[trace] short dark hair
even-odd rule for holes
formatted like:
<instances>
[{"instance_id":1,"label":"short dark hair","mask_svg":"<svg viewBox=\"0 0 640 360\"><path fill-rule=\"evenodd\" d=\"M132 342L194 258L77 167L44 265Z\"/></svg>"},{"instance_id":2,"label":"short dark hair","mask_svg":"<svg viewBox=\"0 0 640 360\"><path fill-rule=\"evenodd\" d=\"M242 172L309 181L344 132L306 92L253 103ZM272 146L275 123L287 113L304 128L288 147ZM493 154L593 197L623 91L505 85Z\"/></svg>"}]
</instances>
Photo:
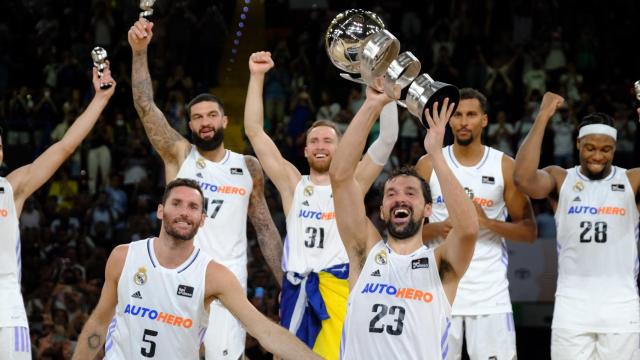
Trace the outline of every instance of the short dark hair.
<instances>
[{"instance_id":1,"label":"short dark hair","mask_svg":"<svg viewBox=\"0 0 640 360\"><path fill-rule=\"evenodd\" d=\"M224 116L224 104L220 98L216 96L209 93L201 93L195 97L187 104L185 109L187 116L187 120L190 121L191 108L194 105L201 102L213 102L218 104L221 111Z\"/></svg>"},{"instance_id":2,"label":"short dark hair","mask_svg":"<svg viewBox=\"0 0 640 360\"><path fill-rule=\"evenodd\" d=\"M428 183L418 174L414 166L409 165L405 165L398 168L394 169L388 179L386 180L385 185L395 178L402 176L414 177L418 179L420 183L424 199L426 204L432 204L432 197L430 187Z\"/></svg>"},{"instance_id":3,"label":"short dark hair","mask_svg":"<svg viewBox=\"0 0 640 360\"><path fill-rule=\"evenodd\" d=\"M332 128L336 133L338 138L339 139L342 135L341 131L338 129L337 125L334 121L323 119L319 120L314 121L306 132L306 137L309 137L308 136L313 129L319 127L324 126Z\"/></svg>"},{"instance_id":4,"label":"short dark hair","mask_svg":"<svg viewBox=\"0 0 640 360\"><path fill-rule=\"evenodd\" d=\"M164 193L162 199L162 205L165 205L166 201L168 198L172 190L177 187L188 187L197 190L200 195L202 202L202 211L205 212L205 200L204 195L200 186L198 182L192 179L180 178L176 178L178 179L173 180L166 185Z\"/></svg>"},{"instance_id":5,"label":"short dark hair","mask_svg":"<svg viewBox=\"0 0 640 360\"><path fill-rule=\"evenodd\" d=\"M604 113L600 112L595 112L585 116L581 121L578 127L578 129L588 125L595 124L602 124L614 127L614 119L610 116Z\"/></svg>"},{"instance_id":6,"label":"short dark hair","mask_svg":"<svg viewBox=\"0 0 640 360\"><path fill-rule=\"evenodd\" d=\"M478 100L481 106L483 113L487 113L487 100L486 96L479 91L475 89L471 88L463 88L459 90L460 100L474 99Z\"/></svg>"}]
</instances>

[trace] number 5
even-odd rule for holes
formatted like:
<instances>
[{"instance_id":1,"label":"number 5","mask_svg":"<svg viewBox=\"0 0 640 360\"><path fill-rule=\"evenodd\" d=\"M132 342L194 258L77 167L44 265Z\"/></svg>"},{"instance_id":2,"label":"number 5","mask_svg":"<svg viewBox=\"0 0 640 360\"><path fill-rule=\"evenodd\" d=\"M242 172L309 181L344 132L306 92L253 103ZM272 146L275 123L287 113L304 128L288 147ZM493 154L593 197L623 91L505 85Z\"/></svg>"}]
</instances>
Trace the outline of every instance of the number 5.
<instances>
[{"instance_id":1,"label":"number 5","mask_svg":"<svg viewBox=\"0 0 640 360\"><path fill-rule=\"evenodd\" d=\"M149 349L145 349L143 346L140 351L143 356L149 358L151 358L155 356L156 343L150 339L147 338L147 336L152 337L158 336L158 332L153 330L145 329L144 332L143 336L142 341L150 344Z\"/></svg>"}]
</instances>

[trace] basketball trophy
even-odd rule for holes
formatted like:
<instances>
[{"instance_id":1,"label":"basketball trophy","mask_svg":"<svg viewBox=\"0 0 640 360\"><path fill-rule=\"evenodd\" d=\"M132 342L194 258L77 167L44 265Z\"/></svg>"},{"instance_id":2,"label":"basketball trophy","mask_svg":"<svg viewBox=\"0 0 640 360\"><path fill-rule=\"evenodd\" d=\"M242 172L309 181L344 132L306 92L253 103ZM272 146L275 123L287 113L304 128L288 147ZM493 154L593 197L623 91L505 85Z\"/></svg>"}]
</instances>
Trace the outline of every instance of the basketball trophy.
<instances>
[{"instance_id":1,"label":"basketball trophy","mask_svg":"<svg viewBox=\"0 0 640 360\"><path fill-rule=\"evenodd\" d=\"M106 60L107 58L107 53L105 49L101 47L94 47L92 51L91 50L91 55L93 62L94 67L97 69L99 78L103 79L102 78L104 74L104 70L107 66ZM112 82L102 83L101 81L100 88L102 89L106 89L110 88L113 84Z\"/></svg>"},{"instance_id":2,"label":"basketball trophy","mask_svg":"<svg viewBox=\"0 0 640 360\"><path fill-rule=\"evenodd\" d=\"M142 18L148 19L153 13L154 12L153 7L155 0L140 0L139 6L142 11L141 13L140 11L139 17Z\"/></svg>"},{"instance_id":3,"label":"basketball trophy","mask_svg":"<svg viewBox=\"0 0 640 360\"><path fill-rule=\"evenodd\" d=\"M425 73L418 76L421 66L420 61L410 52L404 52L400 54L400 41L391 33L385 29L385 25L377 14L369 11L358 9L351 9L338 14L331 22L325 34L325 48L329 57L334 65L344 72L339 75L345 79L370 86L396 100L398 104L406 108L413 115L420 119L422 124L428 128L424 115L424 109L432 109L433 103L437 102L441 105L446 97L457 106L459 99L458 89L452 85L436 81ZM384 85L376 85L376 79L384 76ZM401 91L399 98L394 91L399 87ZM408 90L404 90L408 85Z\"/></svg>"}]
</instances>

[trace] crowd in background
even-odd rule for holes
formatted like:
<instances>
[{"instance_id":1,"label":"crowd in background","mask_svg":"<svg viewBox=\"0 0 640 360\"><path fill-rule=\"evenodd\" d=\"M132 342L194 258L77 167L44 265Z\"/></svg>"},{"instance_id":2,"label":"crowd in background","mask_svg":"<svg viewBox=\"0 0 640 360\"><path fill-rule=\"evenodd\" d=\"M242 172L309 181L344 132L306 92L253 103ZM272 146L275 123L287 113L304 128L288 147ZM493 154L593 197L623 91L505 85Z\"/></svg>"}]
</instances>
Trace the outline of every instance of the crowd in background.
<instances>
[{"instance_id":1,"label":"crowd in background","mask_svg":"<svg viewBox=\"0 0 640 360\"><path fill-rule=\"evenodd\" d=\"M615 164L624 167L639 166L634 154L640 146L633 82L639 77L635 58L629 56L639 35L635 23L640 3L622 0L615 6L597 1L404 1L390 2L328 1L328 7L304 8L305 1L265 1L267 45L277 65L267 75L265 86L265 125L284 153L304 173L308 167L303 152L305 129L315 119L331 119L344 129L363 101L364 89L340 78L325 53L323 38L328 22L341 10L362 7L376 12L401 42L403 50L411 50L421 61L423 70L439 81L478 89L488 96L490 124L484 134L486 143L513 156L531 126L544 91L555 91L567 100L547 130L541 165L556 164L567 167L576 165L575 141L576 127L583 115L599 110L615 117L618 139ZM62 135L91 99L89 51L97 44L108 49L117 91L89 138L48 184L27 201L20 219L22 250L22 283L36 359L68 359L74 342L100 293L106 259L114 246L156 234L160 225L154 214L165 182L160 159L153 151L132 105L130 78L130 50L126 40L126 30L138 15L138 1L29 0L0 2L0 116L6 160L0 169L2 175L31 160ZM235 1L159 1L155 21L161 23L154 35L153 50L157 56L149 56L156 101L173 127L189 137L184 107L192 96L218 86L217 71L234 14ZM249 298L258 308L276 320L278 291L253 236L249 233ZM418 120L401 109L399 141L378 183L398 164L414 164L424 152L422 142L425 132ZM284 219L276 189L267 185L267 198L275 223L284 235ZM375 188L367 197L371 217L375 220L380 195ZM249 338L247 352L251 359L262 358L265 353ZM548 217L548 208L537 202L537 214ZM370 139L378 136L374 127Z\"/></svg>"}]
</instances>

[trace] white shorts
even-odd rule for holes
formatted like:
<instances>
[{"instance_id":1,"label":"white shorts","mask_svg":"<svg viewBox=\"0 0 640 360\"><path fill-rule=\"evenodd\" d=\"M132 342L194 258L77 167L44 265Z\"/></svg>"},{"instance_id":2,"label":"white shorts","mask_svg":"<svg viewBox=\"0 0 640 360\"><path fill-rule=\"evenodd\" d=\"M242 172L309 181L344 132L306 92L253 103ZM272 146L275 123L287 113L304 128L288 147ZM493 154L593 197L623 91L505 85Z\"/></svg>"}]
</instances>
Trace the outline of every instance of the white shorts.
<instances>
[{"instance_id":1,"label":"white shorts","mask_svg":"<svg viewBox=\"0 0 640 360\"><path fill-rule=\"evenodd\" d=\"M237 360L244 353L245 345L246 333L242 325L220 302L216 300L211 303L209 311L210 313L208 327L204 338L205 356L206 360Z\"/></svg>"},{"instance_id":2,"label":"white shorts","mask_svg":"<svg viewBox=\"0 0 640 360\"><path fill-rule=\"evenodd\" d=\"M553 360L572 360L576 359L593 360L618 360L625 359L636 360L640 359L640 333L598 333L558 328L553 328L551 340L551 356Z\"/></svg>"},{"instance_id":3,"label":"white shorts","mask_svg":"<svg viewBox=\"0 0 640 360\"><path fill-rule=\"evenodd\" d=\"M31 347L30 336L28 327L0 327L0 359L7 360L32 360L31 351Z\"/></svg>"},{"instance_id":4,"label":"white shorts","mask_svg":"<svg viewBox=\"0 0 640 360\"><path fill-rule=\"evenodd\" d=\"M512 313L499 313L495 314L460 316L452 316L451 327L449 331L448 344L447 360L460 360L462 355L463 335L463 328L466 338L467 352L471 360L481 359L482 360L512 360L517 358L515 328Z\"/></svg>"}]
</instances>

